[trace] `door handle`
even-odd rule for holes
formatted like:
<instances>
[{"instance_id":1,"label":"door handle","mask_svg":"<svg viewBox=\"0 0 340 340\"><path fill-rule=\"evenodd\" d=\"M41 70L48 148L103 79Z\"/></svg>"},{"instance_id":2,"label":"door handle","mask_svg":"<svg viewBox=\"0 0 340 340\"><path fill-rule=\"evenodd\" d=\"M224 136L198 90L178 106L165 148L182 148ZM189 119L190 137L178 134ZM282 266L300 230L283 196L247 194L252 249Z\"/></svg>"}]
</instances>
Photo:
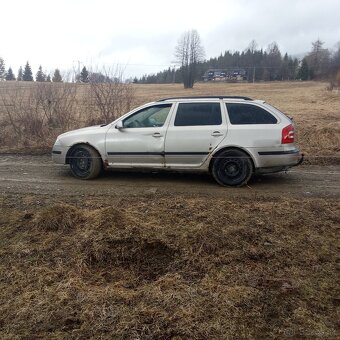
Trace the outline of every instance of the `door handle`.
<instances>
[{"instance_id":1,"label":"door handle","mask_svg":"<svg viewBox=\"0 0 340 340\"><path fill-rule=\"evenodd\" d=\"M222 136L225 134L219 131L214 131L212 134L212 136Z\"/></svg>"},{"instance_id":2,"label":"door handle","mask_svg":"<svg viewBox=\"0 0 340 340\"><path fill-rule=\"evenodd\" d=\"M157 132L152 135L152 136L156 138L164 136L160 133L158 132Z\"/></svg>"}]
</instances>

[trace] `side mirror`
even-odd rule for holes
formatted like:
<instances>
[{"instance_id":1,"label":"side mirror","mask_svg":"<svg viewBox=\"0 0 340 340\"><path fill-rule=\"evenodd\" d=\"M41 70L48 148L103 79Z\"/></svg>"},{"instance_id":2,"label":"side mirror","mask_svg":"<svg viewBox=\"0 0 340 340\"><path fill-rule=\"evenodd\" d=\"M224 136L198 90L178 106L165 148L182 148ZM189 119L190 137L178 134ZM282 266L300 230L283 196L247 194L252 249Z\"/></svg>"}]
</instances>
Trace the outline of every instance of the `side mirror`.
<instances>
[{"instance_id":1,"label":"side mirror","mask_svg":"<svg viewBox=\"0 0 340 340\"><path fill-rule=\"evenodd\" d=\"M123 129L123 121L119 121L116 125L115 128L119 130Z\"/></svg>"}]
</instances>

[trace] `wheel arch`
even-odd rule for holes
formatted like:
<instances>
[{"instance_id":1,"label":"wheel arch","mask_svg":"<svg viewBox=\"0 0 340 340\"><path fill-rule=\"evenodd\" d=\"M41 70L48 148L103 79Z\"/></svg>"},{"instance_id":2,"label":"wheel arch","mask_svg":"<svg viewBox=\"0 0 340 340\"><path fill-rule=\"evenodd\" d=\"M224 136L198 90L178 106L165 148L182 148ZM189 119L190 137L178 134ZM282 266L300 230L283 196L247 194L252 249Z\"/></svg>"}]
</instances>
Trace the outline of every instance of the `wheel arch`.
<instances>
[{"instance_id":1,"label":"wheel arch","mask_svg":"<svg viewBox=\"0 0 340 340\"><path fill-rule=\"evenodd\" d=\"M70 147L66 155L65 164L70 164L70 157L74 149L79 146L83 145L88 146L94 149L101 159L103 166L105 166L103 158L101 154L98 149L91 144L87 142L78 142Z\"/></svg>"},{"instance_id":2,"label":"wheel arch","mask_svg":"<svg viewBox=\"0 0 340 340\"><path fill-rule=\"evenodd\" d=\"M255 164L256 164L253 156L249 151L241 147L237 146L226 146L228 147L223 147L220 149L215 151L211 156L211 158L209 164L209 171L211 174L212 167L216 157L223 152L229 150L237 150L242 152L246 154L250 159L252 164L253 170L254 172L256 168Z\"/></svg>"}]
</instances>

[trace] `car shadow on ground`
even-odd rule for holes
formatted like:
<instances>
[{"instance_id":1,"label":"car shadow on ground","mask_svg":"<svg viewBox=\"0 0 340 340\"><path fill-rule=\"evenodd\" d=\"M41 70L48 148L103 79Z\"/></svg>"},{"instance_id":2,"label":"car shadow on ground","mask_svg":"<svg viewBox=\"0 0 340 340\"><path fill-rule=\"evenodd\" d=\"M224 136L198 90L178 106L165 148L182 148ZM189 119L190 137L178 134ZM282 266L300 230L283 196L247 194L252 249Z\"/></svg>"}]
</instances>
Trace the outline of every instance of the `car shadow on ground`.
<instances>
[{"instance_id":1,"label":"car shadow on ground","mask_svg":"<svg viewBox=\"0 0 340 340\"><path fill-rule=\"evenodd\" d=\"M130 187L136 185L155 186L165 185L171 189L170 185L179 186L205 186L217 188L223 188L216 183L210 174L206 173L169 171L133 170L129 169L125 170L116 170L110 169L101 174L97 179L89 181L92 183L98 183L102 184L110 182L110 183L115 184L115 182L120 185L124 184ZM277 185L284 185L296 183L296 179L294 175L285 173L274 173L276 174L254 175L245 187L259 187ZM76 180L72 175L70 170L65 171L60 171L59 173L62 177Z\"/></svg>"}]
</instances>

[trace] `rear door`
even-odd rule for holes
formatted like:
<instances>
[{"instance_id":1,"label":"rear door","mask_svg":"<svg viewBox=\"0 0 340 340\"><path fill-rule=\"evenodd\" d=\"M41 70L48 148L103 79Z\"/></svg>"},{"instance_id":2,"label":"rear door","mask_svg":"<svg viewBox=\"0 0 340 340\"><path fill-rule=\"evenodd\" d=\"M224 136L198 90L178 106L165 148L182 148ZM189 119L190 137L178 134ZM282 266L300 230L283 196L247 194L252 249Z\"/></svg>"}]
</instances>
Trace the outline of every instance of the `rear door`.
<instances>
[{"instance_id":1,"label":"rear door","mask_svg":"<svg viewBox=\"0 0 340 340\"><path fill-rule=\"evenodd\" d=\"M228 103L227 101L226 106L230 125L229 126L228 140L230 144L238 145L247 148L256 148L281 147L281 133L282 127L278 117L267 111L266 109L255 103Z\"/></svg>"},{"instance_id":2,"label":"rear door","mask_svg":"<svg viewBox=\"0 0 340 340\"><path fill-rule=\"evenodd\" d=\"M209 155L221 142L226 137L227 129L225 114L221 114L224 110L219 101L207 101L205 102L194 102L178 103L176 109L176 114L173 114L168 128L165 143L165 162L167 167L179 168L198 167L202 165Z\"/></svg>"}]
</instances>

